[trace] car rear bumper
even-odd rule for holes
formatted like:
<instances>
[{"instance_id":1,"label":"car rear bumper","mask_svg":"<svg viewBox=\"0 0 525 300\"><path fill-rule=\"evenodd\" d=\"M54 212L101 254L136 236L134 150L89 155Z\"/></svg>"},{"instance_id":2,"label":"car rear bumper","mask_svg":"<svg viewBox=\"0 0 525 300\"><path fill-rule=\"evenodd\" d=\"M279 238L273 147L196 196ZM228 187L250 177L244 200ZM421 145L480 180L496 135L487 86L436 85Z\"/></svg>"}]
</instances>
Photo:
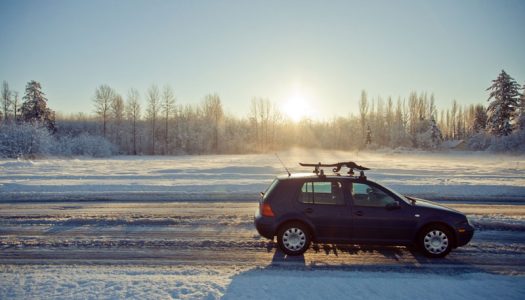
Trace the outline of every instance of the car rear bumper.
<instances>
[{"instance_id":1,"label":"car rear bumper","mask_svg":"<svg viewBox=\"0 0 525 300\"><path fill-rule=\"evenodd\" d=\"M262 216L258 211L255 214L254 220L254 224L259 234L264 237L269 239L273 239L275 232L274 224L272 224L276 221L271 218L266 217Z\"/></svg>"}]
</instances>

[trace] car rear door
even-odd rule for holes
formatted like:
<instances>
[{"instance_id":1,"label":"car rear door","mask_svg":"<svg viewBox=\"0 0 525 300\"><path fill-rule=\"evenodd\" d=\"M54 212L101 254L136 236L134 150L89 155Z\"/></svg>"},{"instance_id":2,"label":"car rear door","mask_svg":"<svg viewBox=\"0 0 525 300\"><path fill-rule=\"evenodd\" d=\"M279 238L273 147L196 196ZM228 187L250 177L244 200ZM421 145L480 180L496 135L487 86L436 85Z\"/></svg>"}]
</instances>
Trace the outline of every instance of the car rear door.
<instances>
[{"instance_id":1,"label":"car rear door","mask_svg":"<svg viewBox=\"0 0 525 300\"><path fill-rule=\"evenodd\" d=\"M352 225L348 195L346 191L344 180L330 179L319 179L304 182L298 195L296 202L296 207L310 223L314 225L315 237L320 241L327 241L332 242L349 240L351 236L351 227Z\"/></svg>"}]
</instances>

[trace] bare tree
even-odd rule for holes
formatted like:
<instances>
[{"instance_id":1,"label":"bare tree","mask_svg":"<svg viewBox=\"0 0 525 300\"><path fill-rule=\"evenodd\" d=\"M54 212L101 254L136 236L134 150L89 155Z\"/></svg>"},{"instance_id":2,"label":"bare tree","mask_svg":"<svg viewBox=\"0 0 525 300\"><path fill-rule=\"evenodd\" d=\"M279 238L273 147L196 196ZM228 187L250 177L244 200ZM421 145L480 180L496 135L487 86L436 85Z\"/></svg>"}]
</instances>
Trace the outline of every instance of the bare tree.
<instances>
[{"instance_id":1,"label":"bare tree","mask_svg":"<svg viewBox=\"0 0 525 300\"><path fill-rule=\"evenodd\" d=\"M107 127L108 122L110 117L110 110L111 104L116 95L115 91L108 85L104 84L98 87L95 92L94 102L95 106L95 111L98 116L102 119L103 127L103 136L106 137Z\"/></svg>"},{"instance_id":2,"label":"bare tree","mask_svg":"<svg viewBox=\"0 0 525 300\"><path fill-rule=\"evenodd\" d=\"M165 125L164 138L165 154L168 154L169 150L169 123L170 117L174 114L175 110L175 98L173 90L170 85L165 85L163 90L161 108L162 106L162 112L164 116Z\"/></svg>"},{"instance_id":3,"label":"bare tree","mask_svg":"<svg viewBox=\"0 0 525 300\"><path fill-rule=\"evenodd\" d=\"M449 127L451 135L450 136L451 139L458 139L457 132L457 118L458 110L459 108L456 100L454 98L450 114L450 127Z\"/></svg>"},{"instance_id":4,"label":"bare tree","mask_svg":"<svg viewBox=\"0 0 525 300\"><path fill-rule=\"evenodd\" d=\"M139 101L139 92L134 89L130 89L128 94L128 98L126 108L127 119L131 124L131 132L133 148L133 155L137 155L137 123L140 119L141 108Z\"/></svg>"},{"instance_id":5,"label":"bare tree","mask_svg":"<svg viewBox=\"0 0 525 300\"><path fill-rule=\"evenodd\" d=\"M254 144L257 149L260 142L259 131L259 116L258 111L257 98L253 98L251 101L250 108L250 121L254 130L254 136L253 134Z\"/></svg>"},{"instance_id":6,"label":"bare tree","mask_svg":"<svg viewBox=\"0 0 525 300\"><path fill-rule=\"evenodd\" d=\"M124 118L124 102L122 96L121 96L117 94L111 103L111 114L113 119L114 127L114 133L115 137L114 140L115 142L119 147L122 146L122 136L123 134L122 129Z\"/></svg>"},{"instance_id":7,"label":"bare tree","mask_svg":"<svg viewBox=\"0 0 525 300\"><path fill-rule=\"evenodd\" d=\"M155 155L156 153L155 149L156 139L156 124L159 112L161 107L160 102L160 94L159 89L156 85L152 85L147 92L147 104L148 102L147 111L147 116L151 126L151 154Z\"/></svg>"},{"instance_id":8,"label":"bare tree","mask_svg":"<svg viewBox=\"0 0 525 300\"><path fill-rule=\"evenodd\" d=\"M213 133L213 144L212 146L214 153L218 153L219 149L219 129L220 123L224 116L224 114L220 98L217 94L210 94L205 97L203 104L203 109L205 118L210 122L212 127Z\"/></svg>"},{"instance_id":9,"label":"bare tree","mask_svg":"<svg viewBox=\"0 0 525 300\"><path fill-rule=\"evenodd\" d=\"M12 102L13 106L14 120L16 122L18 121L18 117L17 113L19 109L19 103L20 99L19 98L19 94L16 90L14 93L13 104Z\"/></svg>"},{"instance_id":10,"label":"bare tree","mask_svg":"<svg viewBox=\"0 0 525 300\"><path fill-rule=\"evenodd\" d=\"M360 121L361 127L363 140L364 142L365 134L365 128L367 117L369 106L367 98L367 94L365 90L362 90L361 95L359 102Z\"/></svg>"},{"instance_id":11,"label":"bare tree","mask_svg":"<svg viewBox=\"0 0 525 300\"><path fill-rule=\"evenodd\" d=\"M269 99L254 97L251 102L250 113L250 120L255 131L255 144L260 150L264 152L271 148L275 147L275 134L277 123L281 120L282 116L276 105L272 103Z\"/></svg>"},{"instance_id":12,"label":"bare tree","mask_svg":"<svg viewBox=\"0 0 525 300\"><path fill-rule=\"evenodd\" d=\"M9 85L7 81L4 80L2 84L1 97L2 95L2 107L3 111L4 123L8 121L12 103L11 97L12 93L10 89L9 90Z\"/></svg>"}]
</instances>

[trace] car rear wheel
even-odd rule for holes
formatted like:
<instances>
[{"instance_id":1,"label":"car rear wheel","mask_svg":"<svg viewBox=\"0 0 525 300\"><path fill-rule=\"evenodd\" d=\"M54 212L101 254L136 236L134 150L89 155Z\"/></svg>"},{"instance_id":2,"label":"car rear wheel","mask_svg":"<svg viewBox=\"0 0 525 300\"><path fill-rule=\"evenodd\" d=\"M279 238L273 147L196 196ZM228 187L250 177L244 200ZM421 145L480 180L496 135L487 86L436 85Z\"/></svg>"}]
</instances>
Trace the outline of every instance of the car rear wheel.
<instances>
[{"instance_id":1,"label":"car rear wheel","mask_svg":"<svg viewBox=\"0 0 525 300\"><path fill-rule=\"evenodd\" d=\"M435 225L436 226L431 226L422 231L419 240L419 246L422 251L426 256L434 258L444 257L451 251L452 247L452 236L449 230L443 226Z\"/></svg>"},{"instance_id":2,"label":"car rear wheel","mask_svg":"<svg viewBox=\"0 0 525 300\"><path fill-rule=\"evenodd\" d=\"M285 253L289 255L300 255L304 253L310 246L311 238L307 227L301 223L293 222L295 223L288 223L282 226L279 230L277 234L277 238L280 249Z\"/></svg>"}]
</instances>

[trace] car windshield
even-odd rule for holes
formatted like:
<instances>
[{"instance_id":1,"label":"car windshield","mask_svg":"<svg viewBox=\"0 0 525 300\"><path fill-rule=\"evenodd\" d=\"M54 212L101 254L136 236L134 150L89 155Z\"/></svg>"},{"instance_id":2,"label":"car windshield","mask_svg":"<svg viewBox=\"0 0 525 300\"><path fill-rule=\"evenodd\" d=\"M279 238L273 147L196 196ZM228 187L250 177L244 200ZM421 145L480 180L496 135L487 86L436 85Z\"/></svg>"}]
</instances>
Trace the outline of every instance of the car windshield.
<instances>
[{"instance_id":1,"label":"car windshield","mask_svg":"<svg viewBox=\"0 0 525 300\"><path fill-rule=\"evenodd\" d=\"M412 202L406 198L406 197L390 187L382 184L381 186L395 195L401 199L405 202L409 204Z\"/></svg>"}]
</instances>

